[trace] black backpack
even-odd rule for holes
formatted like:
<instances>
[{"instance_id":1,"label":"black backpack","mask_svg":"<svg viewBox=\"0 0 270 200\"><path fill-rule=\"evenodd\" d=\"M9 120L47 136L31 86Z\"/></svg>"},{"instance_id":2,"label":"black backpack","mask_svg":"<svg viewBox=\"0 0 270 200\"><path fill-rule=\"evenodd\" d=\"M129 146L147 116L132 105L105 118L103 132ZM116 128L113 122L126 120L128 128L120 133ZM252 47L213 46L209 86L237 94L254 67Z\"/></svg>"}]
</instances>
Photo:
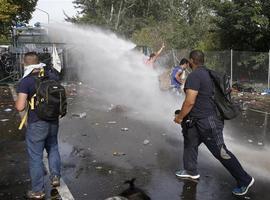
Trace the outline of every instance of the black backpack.
<instances>
[{"instance_id":1,"label":"black backpack","mask_svg":"<svg viewBox=\"0 0 270 200\"><path fill-rule=\"evenodd\" d=\"M211 78L213 82L214 88L214 94L212 98L216 106L218 116L226 120L229 120L234 118L237 117L240 112L239 106L234 103L231 98L231 94L230 79L226 74L220 73L217 72L209 69L207 69Z\"/></svg>"},{"instance_id":2,"label":"black backpack","mask_svg":"<svg viewBox=\"0 0 270 200\"><path fill-rule=\"evenodd\" d=\"M67 102L65 89L58 81L50 79L49 78L48 76L42 76L40 77L35 77L36 82L35 85L36 91L35 100L35 104L34 108L37 115L40 119L47 121L53 121L59 119L59 117L62 117L66 115L67 111Z\"/></svg>"}]
</instances>

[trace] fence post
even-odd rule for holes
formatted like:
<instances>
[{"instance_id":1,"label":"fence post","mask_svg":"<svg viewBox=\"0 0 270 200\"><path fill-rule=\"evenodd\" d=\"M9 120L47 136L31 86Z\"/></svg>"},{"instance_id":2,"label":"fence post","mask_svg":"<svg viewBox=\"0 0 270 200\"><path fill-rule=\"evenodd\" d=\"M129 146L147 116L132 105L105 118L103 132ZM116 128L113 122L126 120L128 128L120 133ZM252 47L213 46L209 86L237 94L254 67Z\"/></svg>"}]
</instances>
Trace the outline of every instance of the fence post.
<instances>
[{"instance_id":1,"label":"fence post","mask_svg":"<svg viewBox=\"0 0 270 200\"><path fill-rule=\"evenodd\" d=\"M268 91L270 87L270 49L269 52L269 60L268 73Z\"/></svg>"},{"instance_id":2,"label":"fence post","mask_svg":"<svg viewBox=\"0 0 270 200\"><path fill-rule=\"evenodd\" d=\"M230 77L230 84L232 88L233 80L233 49L231 49L231 65L230 74L231 72Z\"/></svg>"}]
</instances>

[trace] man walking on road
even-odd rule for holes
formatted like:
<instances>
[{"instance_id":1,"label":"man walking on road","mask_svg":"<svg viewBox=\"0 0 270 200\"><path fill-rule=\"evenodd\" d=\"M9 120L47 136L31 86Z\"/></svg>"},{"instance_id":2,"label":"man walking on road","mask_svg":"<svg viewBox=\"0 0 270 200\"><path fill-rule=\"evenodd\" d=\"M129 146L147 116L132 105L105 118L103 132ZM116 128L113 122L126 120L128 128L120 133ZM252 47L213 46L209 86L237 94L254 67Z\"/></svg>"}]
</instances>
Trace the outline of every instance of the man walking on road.
<instances>
[{"instance_id":1,"label":"man walking on road","mask_svg":"<svg viewBox=\"0 0 270 200\"><path fill-rule=\"evenodd\" d=\"M184 138L184 153L183 157L184 169L176 172L176 177L185 178L198 179L200 176L197 170L197 164L198 148L201 143L204 143L212 154L214 155L236 180L238 186L232 190L233 194L238 195L243 195L247 193L249 189L253 184L254 180L243 168L233 153L228 150L224 142L223 135L224 120L217 117L215 104L212 99L214 90L212 81L208 72L204 65L204 56L203 51L195 50L190 53L189 60L192 71L189 75L185 83L184 89L186 96L179 114L174 119L175 123L181 124Z\"/></svg>"},{"instance_id":2,"label":"man walking on road","mask_svg":"<svg viewBox=\"0 0 270 200\"><path fill-rule=\"evenodd\" d=\"M49 166L51 177L51 182L52 186L56 187L60 185L60 156L58 148L58 138L57 140L59 123L58 120L50 121L45 121L40 119L37 115L35 109L29 109L28 112L27 128L26 133L26 140L27 150L29 158L29 167L31 179L32 190L27 193L27 197L31 199L42 199L45 197L44 186L44 176L45 170L43 162L43 152L45 148L48 155ZM18 111L22 111L26 108L28 103L36 92L36 78L43 66L39 61L38 55L34 52L25 53L24 60L25 74L23 79L20 82L17 89L18 95L16 103L16 107Z\"/></svg>"}]
</instances>

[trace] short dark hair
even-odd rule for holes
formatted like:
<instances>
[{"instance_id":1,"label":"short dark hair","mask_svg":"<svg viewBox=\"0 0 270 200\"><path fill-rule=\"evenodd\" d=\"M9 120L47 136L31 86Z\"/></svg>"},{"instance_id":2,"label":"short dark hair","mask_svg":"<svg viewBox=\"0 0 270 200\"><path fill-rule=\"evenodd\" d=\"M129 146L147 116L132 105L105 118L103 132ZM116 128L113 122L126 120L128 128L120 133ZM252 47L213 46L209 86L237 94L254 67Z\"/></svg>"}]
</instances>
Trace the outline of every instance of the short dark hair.
<instances>
[{"instance_id":1,"label":"short dark hair","mask_svg":"<svg viewBox=\"0 0 270 200\"><path fill-rule=\"evenodd\" d=\"M179 64L180 65L188 64L189 62L186 58L182 58Z\"/></svg>"},{"instance_id":2,"label":"short dark hair","mask_svg":"<svg viewBox=\"0 0 270 200\"><path fill-rule=\"evenodd\" d=\"M26 61L27 56L28 57L32 57L32 60L37 63L39 63L39 54L38 56L37 52L28 52L24 54L24 60Z\"/></svg>"},{"instance_id":3,"label":"short dark hair","mask_svg":"<svg viewBox=\"0 0 270 200\"><path fill-rule=\"evenodd\" d=\"M200 50L194 50L190 52L189 57L191 59L193 59L194 63L198 65L200 65L204 64L204 53Z\"/></svg>"},{"instance_id":4,"label":"short dark hair","mask_svg":"<svg viewBox=\"0 0 270 200\"><path fill-rule=\"evenodd\" d=\"M150 58L154 57L156 54L155 53L151 53L149 57Z\"/></svg>"},{"instance_id":5,"label":"short dark hair","mask_svg":"<svg viewBox=\"0 0 270 200\"><path fill-rule=\"evenodd\" d=\"M30 56L34 56L38 57L38 56L37 52L33 52L35 51L31 52L28 52L24 54L24 57Z\"/></svg>"}]
</instances>

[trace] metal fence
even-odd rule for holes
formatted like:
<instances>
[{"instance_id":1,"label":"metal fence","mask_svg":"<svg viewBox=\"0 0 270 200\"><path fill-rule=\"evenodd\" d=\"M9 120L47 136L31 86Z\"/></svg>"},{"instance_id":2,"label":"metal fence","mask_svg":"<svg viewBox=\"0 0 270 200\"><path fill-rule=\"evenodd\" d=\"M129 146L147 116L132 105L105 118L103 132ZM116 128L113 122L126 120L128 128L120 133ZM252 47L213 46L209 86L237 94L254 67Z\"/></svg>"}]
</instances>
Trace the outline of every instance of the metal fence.
<instances>
[{"instance_id":1,"label":"metal fence","mask_svg":"<svg viewBox=\"0 0 270 200\"><path fill-rule=\"evenodd\" d=\"M205 51L205 63L207 67L220 72L224 72L231 77L231 84L239 83L253 88L257 91L262 91L266 89L270 90L270 52L256 52L240 51L229 50L225 51ZM178 64L182 58L188 58L190 50L185 49L177 50L173 49L164 53L157 62L158 65L163 67L170 68Z\"/></svg>"}]
</instances>

